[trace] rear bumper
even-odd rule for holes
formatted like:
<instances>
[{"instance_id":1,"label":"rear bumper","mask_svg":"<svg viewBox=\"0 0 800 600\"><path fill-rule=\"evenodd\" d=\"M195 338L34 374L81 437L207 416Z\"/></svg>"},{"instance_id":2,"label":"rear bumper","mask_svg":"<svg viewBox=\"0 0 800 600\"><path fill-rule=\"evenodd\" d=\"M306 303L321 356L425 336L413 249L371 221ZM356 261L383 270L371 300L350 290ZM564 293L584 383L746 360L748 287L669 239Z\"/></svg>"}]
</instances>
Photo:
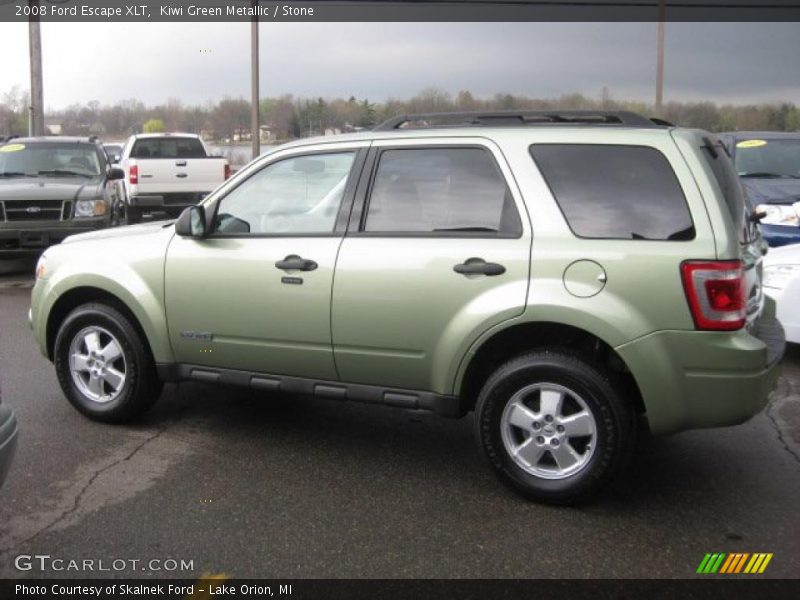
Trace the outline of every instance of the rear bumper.
<instances>
[{"instance_id":1,"label":"rear bumper","mask_svg":"<svg viewBox=\"0 0 800 600\"><path fill-rule=\"evenodd\" d=\"M158 194L136 195L130 197L129 204L129 208L136 209L143 213L152 212L158 212L179 213L187 207L197 204L207 196L209 192L193 192L189 193L172 193Z\"/></svg>"},{"instance_id":2,"label":"rear bumper","mask_svg":"<svg viewBox=\"0 0 800 600\"><path fill-rule=\"evenodd\" d=\"M11 465L16 448L17 442L17 423L13 412L8 406L0 405L0 486L4 482Z\"/></svg>"},{"instance_id":3,"label":"rear bumper","mask_svg":"<svg viewBox=\"0 0 800 600\"><path fill-rule=\"evenodd\" d=\"M780 363L785 347L785 336L781 324L773 317L765 316L760 319L752 331L743 330L735 332L667 331L655 333L616 349L630 369L642 394L651 431L655 434L665 434L690 429L729 426L745 422L764 408L780 374Z\"/></svg>"},{"instance_id":4,"label":"rear bumper","mask_svg":"<svg viewBox=\"0 0 800 600\"><path fill-rule=\"evenodd\" d=\"M87 219L77 222L71 221L61 225L49 225L21 224L13 228L0 228L0 257L7 257L29 255L40 253L50 246L60 243L67 237L72 235L94 231L108 226L110 221L105 217L94 219Z\"/></svg>"}]
</instances>

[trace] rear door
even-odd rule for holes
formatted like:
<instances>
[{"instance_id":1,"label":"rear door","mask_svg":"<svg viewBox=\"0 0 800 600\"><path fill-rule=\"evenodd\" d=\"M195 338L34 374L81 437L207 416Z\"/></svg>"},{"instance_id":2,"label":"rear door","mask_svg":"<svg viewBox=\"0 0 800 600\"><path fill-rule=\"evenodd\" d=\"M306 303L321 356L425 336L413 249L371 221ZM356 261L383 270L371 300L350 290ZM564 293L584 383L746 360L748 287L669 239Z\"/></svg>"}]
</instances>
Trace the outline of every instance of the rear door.
<instances>
[{"instance_id":1,"label":"rear door","mask_svg":"<svg viewBox=\"0 0 800 600\"><path fill-rule=\"evenodd\" d=\"M531 232L524 206L498 147L482 138L374 141L362 181L348 232L339 251L333 290L332 317L334 352L338 372L342 381L447 393L453 381L452 367L469 342L491 326L524 312L528 285Z\"/></svg>"}]
</instances>

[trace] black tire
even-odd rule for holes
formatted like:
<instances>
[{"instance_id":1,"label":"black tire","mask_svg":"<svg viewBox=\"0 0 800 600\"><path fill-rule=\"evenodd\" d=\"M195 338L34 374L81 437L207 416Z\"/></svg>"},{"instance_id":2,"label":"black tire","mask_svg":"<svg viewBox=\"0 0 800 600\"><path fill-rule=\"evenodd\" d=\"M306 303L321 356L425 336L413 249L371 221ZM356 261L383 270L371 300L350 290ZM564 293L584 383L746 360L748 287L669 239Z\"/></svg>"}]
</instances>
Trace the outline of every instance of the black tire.
<instances>
[{"instance_id":1,"label":"black tire","mask_svg":"<svg viewBox=\"0 0 800 600\"><path fill-rule=\"evenodd\" d=\"M498 368L487 380L478 397L475 412L475 433L479 447L501 481L526 498L553 504L573 504L588 500L620 473L628 463L635 440L633 411L607 374L588 362L566 351L533 351L512 359ZM503 412L518 392L536 384L553 384L578 394L594 419L594 449L590 454L586 448L592 446L582 438L574 438L578 442L584 442L585 463L574 473L567 473L561 478L548 478L537 474L515 461L503 440L504 428L508 439L518 434L522 444L526 435L531 435L531 441L540 442L533 426L540 427L545 423L534 422L530 433L503 425ZM552 460L553 468L558 469L554 455L549 455L548 438L545 438L543 461ZM572 450L574 441L569 441Z\"/></svg>"},{"instance_id":2,"label":"black tire","mask_svg":"<svg viewBox=\"0 0 800 600\"><path fill-rule=\"evenodd\" d=\"M149 348L128 318L115 308L101 303L89 303L80 306L72 311L60 326L55 342L54 353L54 362L58 379L64 394L74 407L89 418L102 422L121 423L129 421L142 414L153 405L159 396L163 385L158 377ZM95 401L81 391L74 380L70 366L70 347L76 335L88 327L97 327L106 330L118 340L125 366L125 380L114 399L106 402Z\"/></svg>"},{"instance_id":3,"label":"black tire","mask_svg":"<svg viewBox=\"0 0 800 600\"><path fill-rule=\"evenodd\" d=\"M125 211L125 223L129 225L141 223L142 216L141 209L136 208L128 206Z\"/></svg>"}]
</instances>

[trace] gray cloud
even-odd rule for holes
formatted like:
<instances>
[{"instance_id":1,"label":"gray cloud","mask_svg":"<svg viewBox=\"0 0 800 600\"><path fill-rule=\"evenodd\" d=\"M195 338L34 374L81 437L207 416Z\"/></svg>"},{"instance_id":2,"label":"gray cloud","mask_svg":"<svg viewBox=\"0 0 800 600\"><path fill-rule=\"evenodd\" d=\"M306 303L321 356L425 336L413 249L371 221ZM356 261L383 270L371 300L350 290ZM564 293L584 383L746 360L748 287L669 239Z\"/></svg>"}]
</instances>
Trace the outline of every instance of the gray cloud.
<instances>
[{"instance_id":1,"label":"gray cloud","mask_svg":"<svg viewBox=\"0 0 800 600\"><path fill-rule=\"evenodd\" d=\"M615 97L652 101L655 76L655 23L266 23L261 25L261 95L344 96L352 94L374 100L409 96L425 87L436 86L453 93L465 88L482 97L504 91L548 98L575 91L597 97L605 85ZM249 23L182 24L174 23L54 24L42 25L46 105L55 108L95 99L105 103L134 97L152 105L176 97L187 103L199 103L227 96L249 96ZM667 23L666 100L710 100L719 102L786 101L800 103L800 28L797 23ZM27 87L27 26L2 22L0 26L0 56L4 57L0 80L0 92L16 85Z\"/></svg>"}]
</instances>

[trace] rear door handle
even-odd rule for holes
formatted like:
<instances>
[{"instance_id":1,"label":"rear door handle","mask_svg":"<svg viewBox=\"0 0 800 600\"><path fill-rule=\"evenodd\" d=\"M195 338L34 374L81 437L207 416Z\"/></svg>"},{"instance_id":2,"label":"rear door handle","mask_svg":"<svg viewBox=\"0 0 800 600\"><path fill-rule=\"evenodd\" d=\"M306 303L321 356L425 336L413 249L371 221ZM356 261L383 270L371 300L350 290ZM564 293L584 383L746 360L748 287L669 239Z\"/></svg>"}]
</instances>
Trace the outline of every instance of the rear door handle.
<instances>
[{"instance_id":1,"label":"rear door handle","mask_svg":"<svg viewBox=\"0 0 800 600\"><path fill-rule=\"evenodd\" d=\"M189 175L186 173L179 173L175 175L177 176L175 177L181 178L185 178Z\"/></svg>"},{"instance_id":2,"label":"rear door handle","mask_svg":"<svg viewBox=\"0 0 800 600\"><path fill-rule=\"evenodd\" d=\"M481 274L489 276L495 276L503 274L506 270L503 265L495 263L488 263L479 258L471 258L463 263L455 265L452 269L457 273L466 275L471 274Z\"/></svg>"},{"instance_id":3,"label":"rear door handle","mask_svg":"<svg viewBox=\"0 0 800 600\"><path fill-rule=\"evenodd\" d=\"M282 270L289 270L312 271L318 268L318 264L312 260L304 259L297 255L288 255L282 260L280 260L275 263L275 267Z\"/></svg>"}]
</instances>

